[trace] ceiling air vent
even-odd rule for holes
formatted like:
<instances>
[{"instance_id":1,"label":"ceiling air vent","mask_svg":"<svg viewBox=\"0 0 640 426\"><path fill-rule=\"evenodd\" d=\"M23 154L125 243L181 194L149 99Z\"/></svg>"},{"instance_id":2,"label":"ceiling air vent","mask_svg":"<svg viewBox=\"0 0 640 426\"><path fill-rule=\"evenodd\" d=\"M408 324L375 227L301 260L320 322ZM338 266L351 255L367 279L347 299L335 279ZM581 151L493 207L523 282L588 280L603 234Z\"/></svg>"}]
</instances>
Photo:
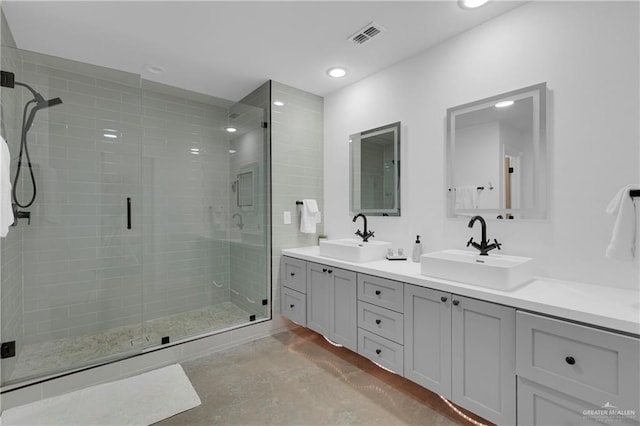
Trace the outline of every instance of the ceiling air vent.
<instances>
[{"instance_id":1,"label":"ceiling air vent","mask_svg":"<svg viewBox=\"0 0 640 426\"><path fill-rule=\"evenodd\" d=\"M386 30L382 27L374 22L370 23L349 37L352 42L357 45L361 45L370 40L374 37L380 34Z\"/></svg>"}]
</instances>

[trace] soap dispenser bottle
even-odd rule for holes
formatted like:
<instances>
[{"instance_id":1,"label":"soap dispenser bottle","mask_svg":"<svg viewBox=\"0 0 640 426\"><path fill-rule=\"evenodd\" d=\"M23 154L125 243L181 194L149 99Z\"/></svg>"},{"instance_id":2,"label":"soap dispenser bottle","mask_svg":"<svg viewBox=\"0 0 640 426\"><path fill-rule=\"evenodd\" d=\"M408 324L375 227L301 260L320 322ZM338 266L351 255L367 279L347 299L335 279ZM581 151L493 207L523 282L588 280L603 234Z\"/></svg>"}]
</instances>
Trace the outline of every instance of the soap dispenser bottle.
<instances>
[{"instance_id":1,"label":"soap dispenser bottle","mask_svg":"<svg viewBox=\"0 0 640 426\"><path fill-rule=\"evenodd\" d=\"M422 253L422 245L420 241L420 236L418 235L417 234L415 243L413 248L412 259L413 262L420 262L420 257Z\"/></svg>"}]
</instances>

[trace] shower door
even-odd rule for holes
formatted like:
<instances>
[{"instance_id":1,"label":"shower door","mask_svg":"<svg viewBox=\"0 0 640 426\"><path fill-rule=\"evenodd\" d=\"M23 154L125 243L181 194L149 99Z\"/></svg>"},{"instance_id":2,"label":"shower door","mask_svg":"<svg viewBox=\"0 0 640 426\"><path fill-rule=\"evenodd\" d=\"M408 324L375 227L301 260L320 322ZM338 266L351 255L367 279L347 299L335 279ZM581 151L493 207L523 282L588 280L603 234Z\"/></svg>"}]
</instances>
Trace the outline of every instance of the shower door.
<instances>
[{"instance_id":1,"label":"shower door","mask_svg":"<svg viewBox=\"0 0 640 426\"><path fill-rule=\"evenodd\" d=\"M140 351L145 345L142 323L142 232L140 79L135 75L2 46L2 69L15 73L15 80L27 84L46 99L59 97L63 103L38 111L25 139L34 179L24 161L16 187L18 200L29 200L36 192L33 204L18 210L29 213L29 218L21 218L2 241L2 343L13 342L16 355L2 360L2 385L105 361ZM11 152L11 177L15 178L20 147L23 107L33 95L18 84L14 88L2 88L2 131Z\"/></svg>"},{"instance_id":2,"label":"shower door","mask_svg":"<svg viewBox=\"0 0 640 426\"><path fill-rule=\"evenodd\" d=\"M143 136L142 178L143 188L143 274L144 326L152 344L172 342L196 335L228 329L266 318L267 271L266 206L266 169L264 113L262 108L241 105L222 99L145 80L142 84ZM251 176L244 193L251 193L244 207L238 207L234 182L239 172ZM224 129L232 123L239 130L232 134Z\"/></svg>"},{"instance_id":3,"label":"shower door","mask_svg":"<svg viewBox=\"0 0 640 426\"><path fill-rule=\"evenodd\" d=\"M238 103L148 81L134 74L2 46L2 70L14 72L16 81L27 85L45 99L61 98L37 113L25 140L32 166L30 171L24 162L16 187L20 201L34 196L32 170L36 187L34 204L20 209L23 216L1 241L1 292L2 386L130 356L155 346L238 327L270 318L268 133L269 87L268 82L248 96L250 102ZM1 90L2 132L11 153L11 176L15 176L22 138L23 106L31 100L32 92L21 85ZM238 129L234 134L225 129L231 125Z\"/></svg>"}]
</instances>

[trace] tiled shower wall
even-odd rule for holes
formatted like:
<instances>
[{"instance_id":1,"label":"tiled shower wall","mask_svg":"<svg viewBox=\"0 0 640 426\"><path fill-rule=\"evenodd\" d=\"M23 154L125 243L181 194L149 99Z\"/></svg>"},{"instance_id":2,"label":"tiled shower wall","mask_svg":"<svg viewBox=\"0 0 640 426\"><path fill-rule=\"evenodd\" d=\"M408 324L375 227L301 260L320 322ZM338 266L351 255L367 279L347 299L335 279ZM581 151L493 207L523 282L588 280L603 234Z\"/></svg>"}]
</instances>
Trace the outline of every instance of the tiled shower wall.
<instances>
[{"instance_id":1,"label":"tiled shower wall","mask_svg":"<svg viewBox=\"0 0 640 426\"><path fill-rule=\"evenodd\" d=\"M278 100L284 103L284 107L272 106L271 152L272 164L272 221L273 225L272 254L272 306L274 318L280 314L280 281L279 277L281 250L285 248L301 247L317 244L317 233L322 233L323 223L318 225L316 234L304 234L300 232L300 210L295 201L307 198L316 199L322 213L324 205L324 159L324 98L277 82L272 81L272 102ZM283 214L286 210L292 213L292 224L287 225L283 224Z\"/></svg>"},{"instance_id":2,"label":"tiled shower wall","mask_svg":"<svg viewBox=\"0 0 640 426\"><path fill-rule=\"evenodd\" d=\"M20 338L22 331L23 319L22 310L23 306L22 293L22 231L13 229L5 238L0 238L0 283L1 303L0 310L2 317L0 335L3 342L15 340L17 344L17 351L21 350L22 342ZM7 88L2 88L1 92L0 121L1 125L0 133L7 143L11 152L17 152L19 145L19 130L18 119L21 113L21 97L17 91ZM2 13L0 28L2 32L1 37L3 45L1 57L1 66L3 70L20 68L20 62L10 30ZM15 358L8 358L3 360L1 364L0 379L4 377L10 377L15 365ZM11 171L11 177L15 171L15 162Z\"/></svg>"},{"instance_id":3,"label":"tiled shower wall","mask_svg":"<svg viewBox=\"0 0 640 426\"><path fill-rule=\"evenodd\" d=\"M47 98L60 96L64 103L39 113L29 137L31 156L39 188L30 226L22 221L12 233L23 232L24 284L24 343L33 343L121 326L229 300L229 251L228 240L229 194L228 137L222 128L226 120L228 102L146 82L141 89L138 76L41 55L23 52L23 69L15 77L31 84ZM126 229L126 198L132 198L132 229ZM22 182L26 196L30 190L23 170Z\"/></svg>"}]
</instances>

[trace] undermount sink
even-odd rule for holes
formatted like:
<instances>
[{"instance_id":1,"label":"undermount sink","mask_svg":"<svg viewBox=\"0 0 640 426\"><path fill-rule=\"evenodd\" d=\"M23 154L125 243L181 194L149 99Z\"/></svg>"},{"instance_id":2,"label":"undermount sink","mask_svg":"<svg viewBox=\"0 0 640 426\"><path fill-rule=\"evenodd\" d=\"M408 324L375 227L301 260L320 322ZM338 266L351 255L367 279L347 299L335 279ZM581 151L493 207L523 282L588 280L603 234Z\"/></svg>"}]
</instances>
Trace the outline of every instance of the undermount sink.
<instances>
[{"instance_id":1,"label":"undermount sink","mask_svg":"<svg viewBox=\"0 0 640 426\"><path fill-rule=\"evenodd\" d=\"M533 279L533 263L531 258L492 254L481 256L476 252L461 250L445 250L421 255L421 271L422 275L502 290L510 290Z\"/></svg>"},{"instance_id":2,"label":"undermount sink","mask_svg":"<svg viewBox=\"0 0 640 426\"><path fill-rule=\"evenodd\" d=\"M348 238L346 239L341 239L321 241L319 245L320 249L320 255L353 262L364 262L382 259L386 256L387 250L393 246L390 242L376 241L372 241L364 242L359 239Z\"/></svg>"}]
</instances>

